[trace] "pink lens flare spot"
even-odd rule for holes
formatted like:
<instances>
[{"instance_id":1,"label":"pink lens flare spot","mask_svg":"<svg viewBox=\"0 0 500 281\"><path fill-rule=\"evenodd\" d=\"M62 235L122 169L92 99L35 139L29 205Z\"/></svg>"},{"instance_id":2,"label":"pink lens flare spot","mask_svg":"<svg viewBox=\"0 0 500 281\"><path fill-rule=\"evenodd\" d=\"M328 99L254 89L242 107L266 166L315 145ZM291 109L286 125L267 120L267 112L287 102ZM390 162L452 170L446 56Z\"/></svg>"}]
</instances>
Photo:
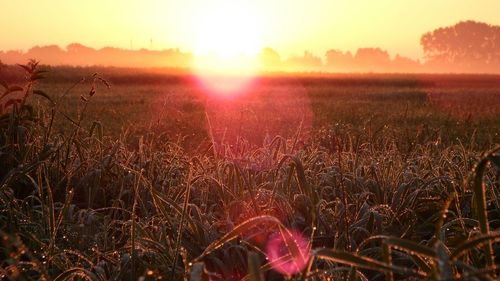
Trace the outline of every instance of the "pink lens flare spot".
<instances>
[{"instance_id":1,"label":"pink lens flare spot","mask_svg":"<svg viewBox=\"0 0 500 281\"><path fill-rule=\"evenodd\" d=\"M272 234L267 244L266 251L267 257L273 268L277 271L285 275L292 275L301 271L305 268L309 259L309 247L308 239L299 232L292 230Z\"/></svg>"},{"instance_id":2,"label":"pink lens flare spot","mask_svg":"<svg viewBox=\"0 0 500 281\"><path fill-rule=\"evenodd\" d=\"M314 116L307 89L301 86L274 85L264 78L260 80L256 79L245 87L245 90L226 95L214 95L209 91L201 91L207 94L205 108L207 129L216 147L222 146L238 148L242 145L242 141L252 146L265 147L270 146L272 141L278 136L282 139L296 139L296 144L293 149L299 149L307 143L311 134ZM270 168L265 162L260 160L252 162L260 164L253 168L260 169Z\"/></svg>"}]
</instances>

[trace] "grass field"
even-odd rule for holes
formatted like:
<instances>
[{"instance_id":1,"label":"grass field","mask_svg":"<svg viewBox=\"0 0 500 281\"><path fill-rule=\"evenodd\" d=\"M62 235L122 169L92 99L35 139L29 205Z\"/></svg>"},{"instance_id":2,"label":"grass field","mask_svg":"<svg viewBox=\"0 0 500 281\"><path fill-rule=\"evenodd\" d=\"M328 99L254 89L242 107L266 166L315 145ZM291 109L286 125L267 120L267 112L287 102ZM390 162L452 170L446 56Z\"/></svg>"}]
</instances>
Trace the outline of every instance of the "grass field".
<instances>
[{"instance_id":1,"label":"grass field","mask_svg":"<svg viewBox=\"0 0 500 281\"><path fill-rule=\"evenodd\" d=\"M480 150L499 142L500 116L500 76L388 75L369 75L321 77L310 76L304 77L282 76L257 79L251 89L237 98L219 98L201 89L193 78L181 76L170 76L159 73L136 70L121 73L117 70L96 69L113 85L108 89L102 86L87 107L84 124L89 127L95 120L101 123L108 134L117 135L127 129L139 127L153 128L166 135L168 141L177 141L179 136L184 136L188 146L205 141L210 134L207 122L212 119L231 118L211 130L230 130L246 139L255 138L254 126L261 127L260 137L266 134L292 137L301 123L309 133L341 126L364 134L387 129L399 139L403 137L415 138L417 134L430 134L419 137L443 141L447 144L458 144L457 140L468 143L473 139L481 144ZM89 91L89 81L74 85L82 77L90 77L95 70L89 69L64 76L56 72L53 76L40 84L39 88L58 97L70 90L59 102L63 112L74 118L82 101L80 97ZM69 126L67 120L60 119L61 127ZM255 140L257 145L262 145L261 141ZM228 111L223 117L222 110Z\"/></svg>"},{"instance_id":2,"label":"grass field","mask_svg":"<svg viewBox=\"0 0 500 281\"><path fill-rule=\"evenodd\" d=\"M0 119L0 226L2 238L0 275L12 278L28 279L155 280L284 280L496 280L500 274L497 265L500 261L500 191L499 187L500 77L475 75L342 75L274 75L257 79L247 92L234 97L219 97L200 88L195 79L182 74L166 75L160 71L55 68L38 80L36 69L27 68L27 82L9 72L9 87L22 100Z\"/></svg>"}]
</instances>

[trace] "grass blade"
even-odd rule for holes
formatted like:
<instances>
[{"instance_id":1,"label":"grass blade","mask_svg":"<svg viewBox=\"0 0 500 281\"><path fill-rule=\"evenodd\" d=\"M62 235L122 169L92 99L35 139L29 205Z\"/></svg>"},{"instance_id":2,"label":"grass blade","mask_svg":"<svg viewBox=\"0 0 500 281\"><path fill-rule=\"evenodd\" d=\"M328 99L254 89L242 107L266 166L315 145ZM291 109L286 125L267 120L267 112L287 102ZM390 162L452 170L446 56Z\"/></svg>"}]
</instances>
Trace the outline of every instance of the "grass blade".
<instances>
[{"instance_id":1,"label":"grass blade","mask_svg":"<svg viewBox=\"0 0 500 281\"><path fill-rule=\"evenodd\" d=\"M272 216L264 215L249 219L238 225L233 230L229 232L219 239L211 243L204 251L200 256L195 259L196 262L213 251L219 248L236 237L244 234L254 227L261 224L269 223L274 224L278 226L282 226L280 221L276 218Z\"/></svg>"},{"instance_id":2,"label":"grass blade","mask_svg":"<svg viewBox=\"0 0 500 281\"><path fill-rule=\"evenodd\" d=\"M263 274L260 269L260 262L258 254L254 252L249 252L247 257L248 261L248 277L249 281L260 281L264 280L264 278Z\"/></svg>"},{"instance_id":3,"label":"grass blade","mask_svg":"<svg viewBox=\"0 0 500 281\"><path fill-rule=\"evenodd\" d=\"M318 258L344 264L355 267L383 272L389 271L405 275L408 275L424 277L426 276L422 273L409 268L391 265L371 258L361 256L347 252L342 251L338 251L330 249L318 249L320 250L313 251L313 255Z\"/></svg>"}]
</instances>

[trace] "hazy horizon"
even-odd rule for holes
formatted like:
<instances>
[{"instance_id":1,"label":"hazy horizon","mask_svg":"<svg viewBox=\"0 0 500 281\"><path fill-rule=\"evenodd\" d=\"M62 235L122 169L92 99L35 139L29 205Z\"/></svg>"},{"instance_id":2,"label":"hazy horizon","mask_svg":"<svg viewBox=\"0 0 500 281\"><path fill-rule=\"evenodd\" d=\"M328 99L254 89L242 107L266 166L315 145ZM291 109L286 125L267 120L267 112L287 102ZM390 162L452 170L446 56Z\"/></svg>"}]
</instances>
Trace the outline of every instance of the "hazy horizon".
<instances>
[{"instance_id":1,"label":"hazy horizon","mask_svg":"<svg viewBox=\"0 0 500 281\"><path fill-rule=\"evenodd\" d=\"M415 60L424 57L419 45L420 36L425 32L443 26L449 26L460 21L473 20L499 25L500 2L492 0L470 1L455 1L451 0L437 1L428 0L420 1L370 1L366 0L346 1L297 1L293 3L286 1L208 1L193 0L180 2L151 0L147 1L86 1L75 5L69 1L53 0L41 1L27 0L21 5L15 1L4 1L3 6L5 12L0 19L0 24L10 27L3 30L0 50L26 50L33 46L56 44L62 46L77 42L97 49L110 46L127 49L148 48L158 50L172 48L178 48L190 53L206 52L210 47L200 46L200 33L204 33L208 22L221 21L212 27L232 25L246 33L249 41L258 49L271 47L286 57L300 55L306 50L315 55L321 55L331 47L354 53L358 47L379 47L394 55L398 54ZM230 32L216 35L224 37L229 36ZM453 13L448 12L452 5ZM49 10L45 7L58 7ZM201 45L207 45L205 40Z\"/></svg>"},{"instance_id":2,"label":"hazy horizon","mask_svg":"<svg viewBox=\"0 0 500 281\"><path fill-rule=\"evenodd\" d=\"M0 62L8 64L23 63L31 58L50 65L134 67L145 68L153 67L187 69L198 75L224 74L252 76L260 72L318 72L341 73L500 73L500 54L498 50L500 34L500 26L474 21L462 21L450 26L440 27L422 34L419 44L425 54L424 58L415 60L411 58L392 53L379 47L360 47L353 52L331 47L319 56L306 50L300 55L284 56L273 48L263 47L253 54L233 53L242 46L220 38L220 42L213 45L221 52L193 53L177 48L171 48L158 50L149 48L131 49L109 46L101 48L93 48L77 42L62 46L54 44L32 47L26 51L18 50L0 50Z\"/></svg>"}]
</instances>

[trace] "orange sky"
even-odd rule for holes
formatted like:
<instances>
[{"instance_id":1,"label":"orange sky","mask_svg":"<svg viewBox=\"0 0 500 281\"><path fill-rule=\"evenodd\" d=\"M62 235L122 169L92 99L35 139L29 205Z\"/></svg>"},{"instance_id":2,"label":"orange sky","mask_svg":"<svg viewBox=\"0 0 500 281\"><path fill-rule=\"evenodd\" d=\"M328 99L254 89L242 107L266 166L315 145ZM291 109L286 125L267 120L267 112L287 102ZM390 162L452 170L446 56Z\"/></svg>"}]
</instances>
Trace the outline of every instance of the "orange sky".
<instances>
[{"instance_id":1,"label":"orange sky","mask_svg":"<svg viewBox=\"0 0 500 281\"><path fill-rule=\"evenodd\" d=\"M57 44L63 46L73 42L78 42L97 48L108 46L127 48L150 48L152 37L154 49L179 48L185 51L202 54L214 52L229 56L235 53L251 53L260 48L268 46L276 49L283 55L300 54L307 49L318 55L322 55L330 48L354 51L360 47L380 47L387 50L393 55L397 53L414 58L421 58L420 35L438 27L452 25L462 20L470 19L500 25L500 1L496 0L336 0L310 0L304 1L282 0L256 0L248 1L226 0L188 0L176 1L154 0L87 0L83 1L69 0L0 0L2 15L0 19L0 49L26 49L36 45Z\"/></svg>"}]
</instances>

